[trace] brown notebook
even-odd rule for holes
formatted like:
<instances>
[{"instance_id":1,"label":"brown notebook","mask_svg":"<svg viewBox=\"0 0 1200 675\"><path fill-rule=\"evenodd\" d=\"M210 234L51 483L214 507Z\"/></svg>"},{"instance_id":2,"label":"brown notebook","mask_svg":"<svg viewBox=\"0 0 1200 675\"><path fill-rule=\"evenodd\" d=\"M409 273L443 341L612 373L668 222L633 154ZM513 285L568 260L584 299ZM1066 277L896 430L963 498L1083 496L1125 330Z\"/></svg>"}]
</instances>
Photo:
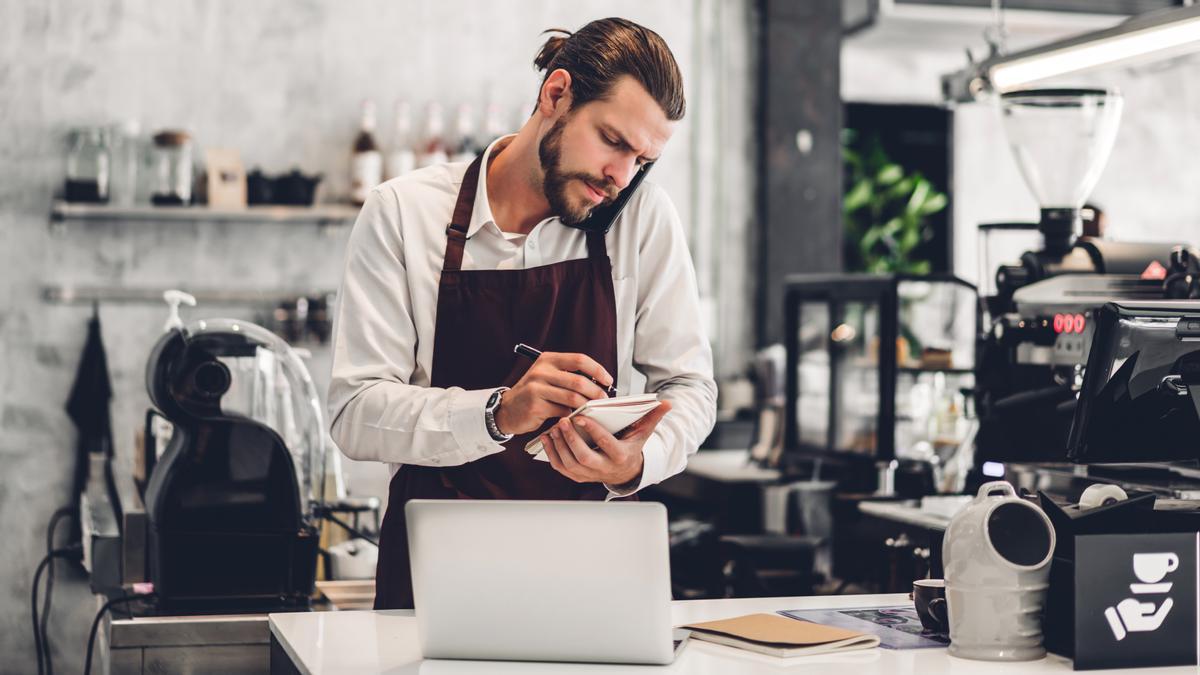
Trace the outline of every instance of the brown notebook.
<instances>
[{"instance_id":1,"label":"brown notebook","mask_svg":"<svg viewBox=\"0 0 1200 675\"><path fill-rule=\"evenodd\" d=\"M881 640L876 636L847 629L798 620L774 614L759 613L721 620L693 624L682 627L691 631L694 639L703 640L765 654L783 657L850 651L877 647Z\"/></svg>"}]
</instances>

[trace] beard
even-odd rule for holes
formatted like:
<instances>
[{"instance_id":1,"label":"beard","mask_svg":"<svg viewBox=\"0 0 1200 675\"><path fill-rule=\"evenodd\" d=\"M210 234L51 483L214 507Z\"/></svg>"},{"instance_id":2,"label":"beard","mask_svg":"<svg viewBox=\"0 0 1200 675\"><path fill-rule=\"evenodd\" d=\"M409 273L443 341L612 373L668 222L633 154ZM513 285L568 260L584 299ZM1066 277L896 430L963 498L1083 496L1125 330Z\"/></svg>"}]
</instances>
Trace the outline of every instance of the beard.
<instances>
[{"instance_id":1,"label":"beard","mask_svg":"<svg viewBox=\"0 0 1200 675\"><path fill-rule=\"evenodd\" d=\"M554 215L558 217L567 225L575 225L585 220L596 206L601 206L612 202L615 197L605 181L582 172L564 172L561 167L561 138L564 126L571 115L567 114L558 120L538 145L538 154L543 172L542 189ZM593 205L590 201L573 203L567 193L567 189L572 180L580 180L599 192L609 196L603 202Z\"/></svg>"}]
</instances>

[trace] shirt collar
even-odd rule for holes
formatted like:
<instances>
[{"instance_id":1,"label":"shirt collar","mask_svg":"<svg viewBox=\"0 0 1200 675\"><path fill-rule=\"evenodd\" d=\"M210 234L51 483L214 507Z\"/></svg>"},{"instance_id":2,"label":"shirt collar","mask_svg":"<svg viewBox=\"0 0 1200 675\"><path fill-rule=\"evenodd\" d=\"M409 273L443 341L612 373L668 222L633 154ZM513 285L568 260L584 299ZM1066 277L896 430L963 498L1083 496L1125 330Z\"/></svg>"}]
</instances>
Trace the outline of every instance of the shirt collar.
<instances>
[{"instance_id":1,"label":"shirt collar","mask_svg":"<svg viewBox=\"0 0 1200 675\"><path fill-rule=\"evenodd\" d=\"M495 221L488 197L487 186L487 169L490 157L495 149L507 145L517 134L510 134L496 139L485 149L480 169L480 175L478 180L472 213L467 233L468 239L474 236L480 229L489 224L498 230L498 226Z\"/></svg>"}]
</instances>

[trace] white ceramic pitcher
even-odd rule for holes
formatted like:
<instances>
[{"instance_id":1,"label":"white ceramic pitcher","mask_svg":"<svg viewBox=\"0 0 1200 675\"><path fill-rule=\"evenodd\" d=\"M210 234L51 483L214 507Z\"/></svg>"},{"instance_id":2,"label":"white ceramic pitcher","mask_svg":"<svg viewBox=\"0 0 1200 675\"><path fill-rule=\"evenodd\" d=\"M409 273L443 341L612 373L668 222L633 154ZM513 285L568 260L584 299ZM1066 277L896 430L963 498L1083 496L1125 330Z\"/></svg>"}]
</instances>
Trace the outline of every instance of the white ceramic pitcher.
<instances>
[{"instance_id":1,"label":"white ceramic pitcher","mask_svg":"<svg viewBox=\"0 0 1200 675\"><path fill-rule=\"evenodd\" d=\"M1049 574L1049 567L1056 540L1052 524L1039 507L1018 497L1010 483L995 480L981 486L974 500L950 522L944 537L943 558L951 643L949 653L962 658L995 661L1020 661L1038 659L1045 655L1041 625Z\"/></svg>"}]
</instances>

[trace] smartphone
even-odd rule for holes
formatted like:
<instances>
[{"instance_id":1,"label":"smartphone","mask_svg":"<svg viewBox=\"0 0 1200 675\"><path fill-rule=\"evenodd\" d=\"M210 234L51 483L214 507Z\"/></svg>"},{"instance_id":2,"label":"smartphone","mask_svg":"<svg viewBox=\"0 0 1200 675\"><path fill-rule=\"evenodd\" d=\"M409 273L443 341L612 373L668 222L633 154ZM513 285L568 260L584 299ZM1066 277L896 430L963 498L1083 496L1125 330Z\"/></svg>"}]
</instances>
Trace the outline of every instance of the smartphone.
<instances>
[{"instance_id":1,"label":"smartphone","mask_svg":"<svg viewBox=\"0 0 1200 675\"><path fill-rule=\"evenodd\" d=\"M648 162L640 168L626 188L621 191L613 202L595 207L587 218L580 222L568 226L590 232L607 233L653 165L653 162Z\"/></svg>"}]
</instances>

